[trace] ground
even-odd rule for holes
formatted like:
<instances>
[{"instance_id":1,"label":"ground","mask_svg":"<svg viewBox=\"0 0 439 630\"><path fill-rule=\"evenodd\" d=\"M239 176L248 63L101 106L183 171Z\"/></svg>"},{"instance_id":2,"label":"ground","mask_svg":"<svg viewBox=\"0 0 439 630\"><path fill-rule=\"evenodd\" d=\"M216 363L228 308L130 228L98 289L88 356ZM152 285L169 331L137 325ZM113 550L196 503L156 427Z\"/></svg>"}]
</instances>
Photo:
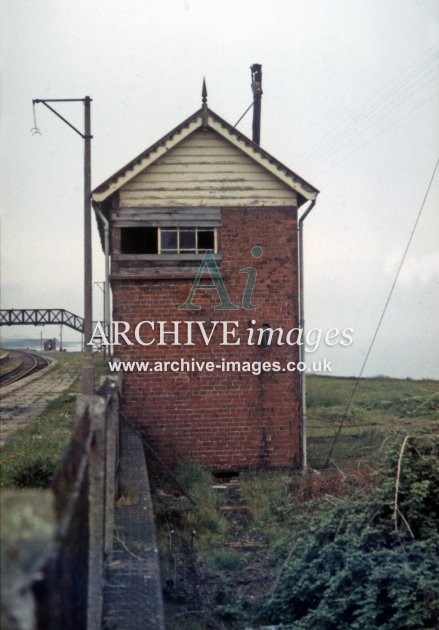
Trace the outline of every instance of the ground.
<instances>
[{"instance_id":1,"label":"ground","mask_svg":"<svg viewBox=\"0 0 439 630\"><path fill-rule=\"evenodd\" d=\"M342 500L346 505L359 493L365 496L373 490L378 480L377 472L392 447L402 443L405 435L420 435L433 439L439 432L439 383L435 381L398 380L385 378L367 379L361 382L350 410L346 414L346 404L355 380L312 376L308 381L308 456L310 469L306 475L291 471L250 471L231 478L215 478L207 471L195 466L183 466L177 472L179 482L198 506L193 506L164 471L150 462L160 546L168 628L219 629L256 627L263 602L276 591L286 566L294 553L297 538L305 531L315 512L330 510ZM328 466L324 469L338 423L345 417L344 428L334 448ZM292 521L297 529L291 532Z\"/></svg>"},{"instance_id":2,"label":"ground","mask_svg":"<svg viewBox=\"0 0 439 630\"><path fill-rule=\"evenodd\" d=\"M399 448L406 435L419 435L428 441L438 437L439 429L439 383L435 381L400 380L384 378L366 379L360 383L352 407L346 411L346 402L355 383L353 379L345 379L313 376L308 379L308 458L310 469L306 475L291 470L269 471L249 471L236 477L213 477L210 472L196 466L183 466L174 471L178 482L147 454L154 497L168 629L241 629L260 626L259 615L264 602L281 591L283 578L296 552L300 537L307 533L314 515L329 513L342 502L346 506L359 492L366 497L377 488L378 470L391 448ZM27 426L18 430L1 450L3 487L47 486L56 465L63 453L71 435L76 394L80 383L76 377L65 392L49 404L45 411ZM80 373L80 354L62 357L64 364L59 369ZM338 424L344 417L344 427L325 468ZM424 493L426 480L417 485Z\"/></svg>"}]
</instances>

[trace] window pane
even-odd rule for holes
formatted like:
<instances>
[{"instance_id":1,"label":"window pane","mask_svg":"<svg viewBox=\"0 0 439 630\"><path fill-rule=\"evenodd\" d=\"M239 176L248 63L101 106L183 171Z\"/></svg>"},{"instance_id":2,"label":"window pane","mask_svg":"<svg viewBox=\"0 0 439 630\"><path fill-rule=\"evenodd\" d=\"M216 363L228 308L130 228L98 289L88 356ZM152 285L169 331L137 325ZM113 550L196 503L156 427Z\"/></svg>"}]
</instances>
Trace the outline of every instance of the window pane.
<instances>
[{"instance_id":1,"label":"window pane","mask_svg":"<svg viewBox=\"0 0 439 630\"><path fill-rule=\"evenodd\" d=\"M215 250L214 249L215 246L214 231L212 230L204 231L198 231L198 251L203 251L207 249Z\"/></svg>"},{"instance_id":2,"label":"window pane","mask_svg":"<svg viewBox=\"0 0 439 630\"><path fill-rule=\"evenodd\" d=\"M180 230L180 250L185 250L189 249L195 251L196 244L195 246L196 235L195 230Z\"/></svg>"},{"instance_id":3,"label":"window pane","mask_svg":"<svg viewBox=\"0 0 439 630\"><path fill-rule=\"evenodd\" d=\"M177 230L161 230L161 250L177 250Z\"/></svg>"}]
</instances>

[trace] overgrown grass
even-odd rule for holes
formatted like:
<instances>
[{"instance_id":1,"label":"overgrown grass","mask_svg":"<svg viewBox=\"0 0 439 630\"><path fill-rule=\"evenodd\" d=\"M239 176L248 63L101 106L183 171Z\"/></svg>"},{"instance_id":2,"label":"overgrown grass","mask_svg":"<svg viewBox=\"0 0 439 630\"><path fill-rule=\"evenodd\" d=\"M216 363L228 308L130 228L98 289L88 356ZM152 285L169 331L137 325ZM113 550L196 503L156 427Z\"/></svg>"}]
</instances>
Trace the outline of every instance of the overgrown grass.
<instances>
[{"instance_id":1,"label":"overgrown grass","mask_svg":"<svg viewBox=\"0 0 439 630\"><path fill-rule=\"evenodd\" d=\"M439 383L435 381L419 381L382 378L366 379L360 383L350 412L334 448L328 470L321 470L326 461L340 421L343 416L348 398L355 383L354 379L311 376L307 380L308 400L308 464L315 472L305 476L298 473L254 471L240 474L241 490L250 508L256 526L269 536L274 554L281 550L298 534L298 523L303 522L303 531L307 529L310 515L316 511L329 509L333 503L342 499L347 500L360 489L367 493L376 484L376 470L386 459L390 450L400 443L406 434L433 436L439 434ZM291 516L294 512L296 532L291 532Z\"/></svg>"},{"instance_id":2,"label":"overgrown grass","mask_svg":"<svg viewBox=\"0 0 439 630\"><path fill-rule=\"evenodd\" d=\"M295 492L289 515L289 526L296 533L285 550L278 581L266 599L259 621L267 623L283 623L296 630L341 628L435 628L439 611L439 537L438 526L439 504L439 456L437 440L428 435L407 440L404 452L400 441L386 452L386 461L379 471L379 481L371 491L361 486L350 497L323 496L330 501L307 501L314 509L307 513L294 507ZM304 515L308 524L304 528ZM395 495L396 479L398 491Z\"/></svg>"},{"instance_id":3,"label":"overgrown grass","mask_svg":"<svg viewBox=\"0 0 439 630\"><path fill-rule=\"evenodd\" d=\"M339 467L351 467L361 462L372 460L376 462L385 454L387 441L409 433L439 433L439 382L430 380L419 381L408 379L404 380L381 377L365 379L360 382L350 409L346 412L346 407L356 379L315 376L307 377L307 397L308 417L307 428L309 465L314 468L320 468L325 464L333 438L341 421L345 416L343 429L333 453L332 460Z\"/></svg>"},{"instance_id":4,"label":"overgrown grass","mask_svg":"<svg viewBox=\"0 0 439 630\"><path fill-rule=\"evenodd\" d=\"M225 518L218 510L217 497L212 487L212 477L210 472L201 466L194 464L183 464L176 470L176 477L181 485L194 502L192 505L186 498L183 504L180 499L175 497L175 483L158 468L153 466L150 461L149 468L151 482L153 486L154 510L159 526L159 535L162 550L165 555L172 550L174 543L170 532L184 539L185 543L191 547L196 539L197 548L204 549L209 549L222 538L227 526ZM180 518L183 512L184 518Z\"/></svg>"},{"instance_id":5,"label":"overgrown grass","mask_svg":"<svg viewBox=\"0 0 439 630\"><path fill-rule=\"evenodd\" d=\"M215 548L214 549L206 550L204 554L204 559L210 568L216 571L238 571L243 569L248 559L244 554L231 549Z\"/></svg>"},{"instance_id":6,"label":"overgrown grass","mask_svg":"<svg viewBox=\"0 0 439 630\"><path fill-rule=\"evenodd\" d=\"M301 593L310 598L306 586L320 580L316 600L324 590L325 580L320 578L327 570L330 579L342 579L335 566L339 551L333 557L331 548L326 549L321 561L319 554L328 540L313 540L317 532L323 531L328 538L344 534L344 518L354 524L359 513L367 529L373 530L374 507L372 499L386 481L387 493L382 505L385 528L392 530L393 525L389 511L389 497L394 496L395 456L406 434L430 436L438 432L439 408L439 382L380 378L364 380L360 385L327 470L321 470L326 458L355 380L311 376L308 380L308 464L315 470L305 475L290 470L241 472L239 479L242 495L250 509L254 528L269 540L270 546L254 554L228 549L223 545L227 536L224 516L218 508L209 472L198 466L184 465L177 472L179 480L196 502L197 508L189 506L179 515L156 498L168 627L172 630L182 627L196 630L207 627L238 628L259 627L262 622L287 620L290 609L288 597L291 591L295 607L299 610ZM254 605L241 586L246 576L255 573L269 578L253 584L268 596L263 619L258 617L263 609L260 603ZM189 587L191 572L198 562L208 577L206 594L197 599ZM407 494L400 497L409 505L427 492L429 473L413 479L410 492L416 490L413 498ZM352 570L345 592L355 589L355 557L346 552L346 575ZM301 579L306 569L306 562L315 562L320 574ZM398 553L384 545L379 551L391 563ZM337 625L337 610L331 623L296 627L333 628ZM381 470L390 453L393 453L392 465L385 478ZM380 562L368 563L380 585ZM328 591L326 601L331 616L331 595L338 606L337 597ZM172 495L172 489L162 479L159 489ZM304 556L304 540L310 546L314 555ZM405 577L404 569L398 566L399 575L394 584ZM211 625L206 625L206 609L212 612ZM200 575L194 578L200 595ZM359 591L356 604L361 605L363 595ZM375 577L370 579L371 589L375 588ZM373 506L369 513L366 504L369 500ZM423 583L411 582L411 589ZM368 562L367 552L360 562ZM389 577L385 568L383 581ZM359 541L363 530L359 525Z\"/></svg>"},{"instance_id":7,"label":"overgrown grass","mask_svg":"<svg viewBox=\"0 0 439 630\"><path fill-rule=\"evenodd\" d=\"M226 519L219 509L217 495L212 487L213 481L211 473L201 466L193 464L182 464L175 472L178 482L194 503L182 496L177 484L163 469L156 465L149 458L148 469L152 490L157 536L160 554L161 574L165 600L166 627L170 630L185 628L200 630L206 627L205 619L217 613L212 610L206 610L203 592L203 581L200 575L200 562L214 572L237 571L242 567L242 559L233 551L221 548L221 544L224 540L227 527Z\"/></svg>"},{"instance_id":8,"label":"overgrown grass","mask_svg":"<svg viewBox=\"0 0 439 630\"><path fill-rule=\"evenodd\" d=\"M74 370L78 372L78 376L69 388L53 401L49 403L44 412L28 425L14 433L0 450L0 488L45 487L49 485L56 467L63 456L70 441L74 426L74 417L77 394L80 388L80 368L82 364L82 355L78 353L59 353L58 363L52 370L60 373L64 370Z\"/></svg>"},{"instance_id":9,"label":"overgrown grass","mask_svg":"<svg viewBox=\"0 0 439 630\"><path fill-rule=\"evenodd\" d=\"M406 380L379 377L365 379L361 381L356 391L354 400L348 415L346 424L377 425L386 427L393 418L403 419L407 418L416 419L421 426L425 426L431 416L439 413L439 382L430 380ZM355 379L312 375L307 378L307 405L309 412L309 425L317 425L321 422L330 421L338 416L342 417L345 412L347 402L355 384Z\"/></svg>"},{"instance_id":10,"label":"overgrown grass","mask_svg":"<svg viewBox=\"0 0 439 630\"><path fill-rule=\"evenodd\" d=\"M0 354L4 353L9 355L8 360L0 364L0 376L4 376L4 375L8 374L16 368L21 364L21 357L17 354L10 350L2 350L0 347Z\"/></svg>"},{"instance_id":11,"label":"overgrown grass","mask_svg":"<svg viewBox=\"0 0 439 630\"><path fill-rule=\"evenodd\" d=\"M65 393L49 404L44 413L28 426L19 430L12 436L1 450L0 487L48 487L57 464L62 457L69 443L73 430L76 393Z\"/></svg>"},{"instance_id":12,"label":"overgrown grass","mask_svg":"<svg viewBox=\"0 0 439 630\"><path fill-rule=\"evenodd\" d=\"M210 472L199 465L190 464L186 464L179 467L177 471L177 477L182 485L188 492L196 504L196 507L188 512L188 521L198 539L198 545L202 547L207 547L214 543L226 531L226 519L218 512L217 497L214 489L212 489L212 477Z\"/></svg>"},{"instance_id":13,"label":"overgrown grass","mask_svg":"<svg viewBox=\"0 0 439 630\"><path fill-rule=\"evenodd\" d=\"M243 497L250 508L255 527L265 533L274 545L281 543L285 536L283 521L285 510L290 504L289 488L290 484L290 477L286 472L266 471L248 471L240 474L240 486Z\"/></svg>"}]
</instances>

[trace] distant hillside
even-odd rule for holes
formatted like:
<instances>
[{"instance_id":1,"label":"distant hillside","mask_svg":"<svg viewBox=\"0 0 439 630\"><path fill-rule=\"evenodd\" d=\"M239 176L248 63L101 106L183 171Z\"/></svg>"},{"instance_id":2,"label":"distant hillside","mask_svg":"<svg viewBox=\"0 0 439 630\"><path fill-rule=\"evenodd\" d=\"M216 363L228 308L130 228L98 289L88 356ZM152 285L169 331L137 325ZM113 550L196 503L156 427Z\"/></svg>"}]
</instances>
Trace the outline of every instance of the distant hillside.
<instances>
[{"instance_id":1,"label":"distant hillside","mask_svg":"<svg viewBox=\"0 0 439 630\"><path fill-rule=\"evenodd\" d=\"M23 349L28 348L37 350L41 349L41 338L11 338L9 339L2 336L0 345L4 348L15 349ZM73 341L63 340L63 347L68 348L74 350L81 350L81 343L77 341ZM43 337L43 341L50 338ZM57 344L59 344L59 340L57 338Z\"/></svg>"}]
</instances>

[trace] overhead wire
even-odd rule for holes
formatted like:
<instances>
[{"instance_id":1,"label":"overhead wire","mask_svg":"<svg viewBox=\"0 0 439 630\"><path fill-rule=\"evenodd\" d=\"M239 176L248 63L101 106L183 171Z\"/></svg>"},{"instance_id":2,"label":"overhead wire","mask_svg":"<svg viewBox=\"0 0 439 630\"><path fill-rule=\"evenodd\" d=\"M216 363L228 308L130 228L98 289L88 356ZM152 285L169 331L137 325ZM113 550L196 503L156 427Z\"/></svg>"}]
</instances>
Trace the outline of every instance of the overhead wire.
<instances>
[{"instance_id":1,"label":"overhead wire","mask_svg":"<svg viewBox=\"0 0 439 630\"><path fill-rule=\"evenodd\" d=\"M386 94L385 99L381 99L382 102L376 107L370 107L367 112L363 114L364 106L349 116L349 121L340 130L338 134L332 133L330 137L325 141L321 142L313 151L308 151L303 158L304 162L311 162L318 158L328 150L334 148L334 143L338 143L342 137L353 133L357 133L360 128L374 118L381 118L387 115L386 110L392 110L408 101L411 96L417 94L430 83L438 78L436 74L429 78L427 74L438 71L439 66L429 68L426 76L417 76L416 80L405 86L399 85L392 93Z\"/></svg>"},{"instance_id":2,"label":"overhead wire","mask_svg":"<svg viewBox=\"0 0 439 630\"><path fill-rule=\"evenodd\" d=\"M369 129L379 126L379 124L389 118L390 115L394 116L395 112L399 112L410 101L412 96L416 96L421 93L418 91L409 95L409 98L405 98L397 103L393 100L389 102L383 110L365 118L362 123L344 132L336 139L332 145L327 147L311 159L304 163L304 167L308 168L316 162L323 159L327 159L338 153L355 138L365 134ZM428 83L437 78L433 77ZM425 102L431 99L427 98ZM427 87L425 83L423 87ZM436 93L430 96L433 97Z\"/></svg>"},{"instance_id":3,"label":"overhead wire","mask_svg":"<svg viewBox=\"0 0 439 630\"><path fill-rule=\"evenodd\" d=\"M404 71L400 73L383 88L371 99L367 101L357 110L349 115L332 129L327 132L324 136L308 149L303 156L304 161L310 161L315 154L320 153L325 145L333 143L333 137L345 132L350 128L356 125L355 119L360 117L362 111L367 111L367 117L379 110L383 101L387 101L390 97L394 98L396 93L403 88L407 91L407 88L411 89L417 85L420 81L420 73L426 72L428 73L435 69L434 66L438 60L437 48L431 56L419 64L406 76L401 80L398 79L408 72L412 66L425 56L431 49L422 55L409 65ZM412 80L412 85L408 86L406 84ZM433 67L429 67L432 63Z\"/></svg>"},{"instance_id":4,"label":"overhead wire","mask_svg":"<svg viewBox=\"0 0 439 630\"><path fill-rule=\"evenodd\" d=\"M420 86L415 85L409 86L409 91L405 90L389 98L387 103L383 104L376 111L372 111L361 119L358 123L352 124L341 131L339 135L335 136L331 144L326 146L312 156L307 159L304 159L303 166L307 167L319 160L330 157L338 152L355 137L362 135L373 127L377 126L391 115L394 116L395 112L399 111L415 97L419 95L434 80L438 81L439 75L436 75L423 82Z\"/></svg>"},{"instance_id":5,"label":"overhead wire","mask_svg":"<svg viewBox=\"0 0 439 630\"><path fill-rule=\"evenodd\" d=\"M432 49L430 49L416 59L405 69L400 73L374 96L370 101L366 101L364 105L360 107L357 113L361 112L362 110L372 106L376 100L379 100L381 94L388 92L394 82L395 82L403 75L416 63ZM355 115L355 112L350 114L339 123L332 129L327 132L322 138L312 145L305 155L311 153L323 143L324 143L326 138L336 132L341 127L350 122ZM434 60L437 54L436 52L431 56ZM417 72L418 68L415 68L414 72ZM426 63L422 62L421 67Z\"/></svg>"},{"instance_id":6,"label":"overhead wire","mask_svg":"<svg viewBox=\"0 0 439 630\"><path fill-rule=\"evenodd\" d=\"M439 95L439 90L438 90L428 98L420 103L410 110L403 115L393 121L383 129L373 136L366 141L362 141L360 145L358 145L348 153L339 159L334 163L325 169L319 172L320 177L338 166L341 162L347 159L360 148L362 149L391 128L409 116L410 114L419 109L426 104Z\"/></svg>"},{"instance_id":7,"label":"overhead wire","mask_svg":"<svg viewBox=\"0 0 439 630\"><path fill-rule=\"evenodd\" d=\"M347 402L345 410L333 440L324 467L325 469L328 465L332 458L333 452L342 430L345 421L350 410L351 405L361 380L367 363L391 299L401 271L422 213L432 185L439 165L439 157L435 165L432 175L430 179L418 213L402 256L394 279L376 327L358 376Z\"/></svg>"},{"instance_id":8,"label":"overhead wire","mask_svg":"<svg viewBox=\"0 0 439 630\"><path fill-rule=\"evenodd\" d=\"M334 143L331 147L328 147L318 155L304 164L302 168L309 168L317 162L323 160L327 160L342 151L351 144L353 139L357 139L366 135L368 131L373 130L386 122L390 117L394 117L404 111L405 107L413 99L409 98L397 103L393 102L389 103L387 110L380 115L368 121L367 124L363 124L351 130L346 134L342 134ZM436 95L436 91L421 103L427 102ZM417 108L418 104L407 113ZM421 95L417 91L416 96ZM405 118L404 114L399 118ZM411 96L415 96L413 93Z\"/></svg>"}]
</instances>

